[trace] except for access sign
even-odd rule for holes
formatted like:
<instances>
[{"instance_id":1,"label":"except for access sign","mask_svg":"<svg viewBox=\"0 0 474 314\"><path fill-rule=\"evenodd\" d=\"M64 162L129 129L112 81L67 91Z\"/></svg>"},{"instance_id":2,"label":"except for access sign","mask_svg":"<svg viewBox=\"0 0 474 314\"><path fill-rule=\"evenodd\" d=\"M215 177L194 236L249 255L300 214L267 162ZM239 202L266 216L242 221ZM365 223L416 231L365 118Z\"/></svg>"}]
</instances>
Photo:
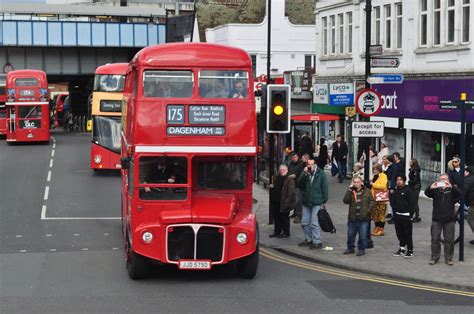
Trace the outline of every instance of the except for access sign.
<instances>
[{"instance_id":1,"label":"except for access sign","mask_svg":"<svg viewBox=\"0 0 474 314\"><path fill-rule=\"evenodd\" d=\"M356 102L356 106L357 112L363 116L370 117L379 114L382 108L382 100L381 95L377 92L371 89L365 89L360 91L357 97Z\"/></svg>"},{"instance_id":2,"label":"except for access sign","mask_svg":"<svg viewBox=\"0 0 474 314\"><path fill-rule=\"evenodd\" d=\"M372 121L370 122L353 122L352 125L352 136L355 137L383 137L384 135L384 122Z\"/></svg>"}]
</instances>

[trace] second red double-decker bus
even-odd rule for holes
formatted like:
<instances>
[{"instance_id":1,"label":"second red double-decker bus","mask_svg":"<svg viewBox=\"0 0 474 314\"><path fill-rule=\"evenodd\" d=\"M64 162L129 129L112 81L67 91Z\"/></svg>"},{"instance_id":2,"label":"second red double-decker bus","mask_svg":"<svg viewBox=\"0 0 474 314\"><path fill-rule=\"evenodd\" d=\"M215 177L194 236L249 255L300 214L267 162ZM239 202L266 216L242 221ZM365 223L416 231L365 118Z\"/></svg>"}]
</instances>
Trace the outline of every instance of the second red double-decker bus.
<instances>
[{"instance_id":1,"label":"second red double-decker bus","mask_svg":"<svg viewBox=\"0 0 474 314\"><path fill-rule=\"evenodd\" d=\"M50 125L48 93L48 85L45 71L35 70L15 70L7 73L6 84L7 93L6 112L7 127L6 138L7 142L49 142L50 136Z\"/></svg>"},{"instance_id":2,"label":"second red double-decker bus","mask_svg":"<svg viewBox=\"0 0 474 314\"><path fill-rule=\"evenodd\" d=\"M7 99L6 90L6 75L4 74L0 74L0 136L5 136L6 134L6 130L7 126L6 121L6 108L5 104Z\"/></svg>"},{"instance_id":3,"label":"second red double-decker bus","mask_svg":"<svg viewBox=\"0 0 474 314\"><path fill-rule=\"evenodd\" d=\"M138 52L131 62L127 73L124 94L124 114L122 125L122 218L127 270L130 277L136 279L146 275L147 259L175 265L180 269L210 269L216 265L236 262L239 276L252 279L258 271L258 225L252 209L252 190L254 159L256 152L256 115L253 93L249 87L253 86L251 70L251 59L245 51L225 46L207 44L181 43L147 47Z\"/></svg>"}]
</instances>

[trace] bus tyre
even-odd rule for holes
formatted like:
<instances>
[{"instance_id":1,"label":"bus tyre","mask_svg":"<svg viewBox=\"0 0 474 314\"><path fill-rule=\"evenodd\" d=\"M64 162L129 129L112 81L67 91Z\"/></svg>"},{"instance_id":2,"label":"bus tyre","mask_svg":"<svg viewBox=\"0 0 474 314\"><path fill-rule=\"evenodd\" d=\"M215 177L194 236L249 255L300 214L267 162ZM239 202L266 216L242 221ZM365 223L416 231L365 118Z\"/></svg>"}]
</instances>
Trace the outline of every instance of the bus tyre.
<instances>
[{"instance_id":1,"label":"bus tyre","mask_svg":"<svg viewBox=\"0 0 474 314\"><path fill-rule=\"evenodd\" d=\"M241 259L237 262L237 271L238 275L242 278L249 279L253 279L255 276L257 272L259 259L259 250L258 243L255 252L250 255L245 257Z\"/></svg>"},{"instance_id":2,"label":"bus tyre","mask_svg":"<svg viewBox=\"0 0 474 314\"><path fill-rule=\"evenodd\" d=\"M126 266L128 274L130 279L135 280L143 279L148 275L147 268L148 267L146 258L134 252L129 245L126 245L126 249L125 253L126 255Z\"/></svg>"}]
</instances>

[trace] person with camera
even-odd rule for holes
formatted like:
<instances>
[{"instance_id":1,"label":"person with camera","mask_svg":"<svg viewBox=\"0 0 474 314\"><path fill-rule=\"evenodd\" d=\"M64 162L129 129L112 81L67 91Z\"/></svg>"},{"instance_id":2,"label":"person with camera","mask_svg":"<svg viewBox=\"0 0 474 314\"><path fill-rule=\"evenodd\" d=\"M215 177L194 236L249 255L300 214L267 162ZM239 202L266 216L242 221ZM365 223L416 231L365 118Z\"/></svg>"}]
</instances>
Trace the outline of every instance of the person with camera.
<instances>
[{"instance_id":1,"label":"person with camera","mask_svg":"<svg viewBox=\"0 0 474 314\"><path fill-rule=\"evenodd\" d=\"M366 189L363 184L361 176L357 176L352 179L352 183L345 195L343 199L344 203L349 205L348 218L347 247L343 254L346 255L355 253L355 240L357 233L359 235L357 256L364 256L369 234L370 222L370 211L375 205L375 203L370 190Z\"/></svg>"},{"instance_id":2,"label":"person with camera","mask_svg":"<svg viewBox=\"0 0 474 314\"><path fill-rule=\"evenodd\" d=\"M303 208L301 225L304 231L305 240L297 245L300 247L309 247L310 250L318 249L322 248L320 233L320 227L318 217L318 212L326 203L328 199L328 183L327 178L323 170L319 169L315 163L315 159L309 159L306 166L298 179L298 186L302 192L302 200Z\"/></svg>"},{"instance_id":3,"label":"person with camera","mask_svg":"<svg viewBox=\"0 0 474 314\"><path fill-rule=\"evenodd\" d=\"M400 248L392 255L397 256L402 256L407 259L414 257L413 250L413 245L412 228L413 230L412 220L415 210L415 196L413 191L406 184L407 179L405 175L401 174L396 177L396 188L392 194L390 201L393 211L393 217L396 233L399 243Z\"/></svg>"},{"instance_id":4,"label":"person with camera","mask_svg":"<svg viewBox=\"0 0 474 314\"><path fill-rule=\"evenodd\" d=\"M431 228L431 258L430 265L434 265L439 261L441 252L441 232L443 232L444 242L444 255L446 264L452 266L453 264L455 225L456 218L455 203L458 202L461 195L461 191L450 183L447 173L440 176L438 181L430 185L425 191L426 196L433 199L432 225Z\"/></svg>"}]
</instances>

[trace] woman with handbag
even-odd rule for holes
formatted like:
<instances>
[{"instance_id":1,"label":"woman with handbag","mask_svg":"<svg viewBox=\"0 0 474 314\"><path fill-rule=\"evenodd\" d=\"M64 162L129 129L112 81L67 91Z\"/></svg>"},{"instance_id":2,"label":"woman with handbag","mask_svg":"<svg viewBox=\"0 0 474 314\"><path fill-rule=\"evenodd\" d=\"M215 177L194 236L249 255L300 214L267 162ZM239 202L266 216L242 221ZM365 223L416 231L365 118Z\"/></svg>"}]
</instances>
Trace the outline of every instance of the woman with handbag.
<instances>
[{"instance_id":1,"label":"woman with handbag","mask_svg":"<svg viewBox=\"0 0 474 314\"><path fill-rule=\"evenodd\" d=\"M377 236L384 236L385 217L387 208L387 203L389 200L389 195L387 186L388 180L386 175L382 171L382 167L379 163L373 166L373 171L374 175L372 181L372 185L371 189L373 197L375 200L376 204L374 208L371 212L371 218L374 222L375 226L375 231L370 235Z\"/></svg>"}]
</instances>

